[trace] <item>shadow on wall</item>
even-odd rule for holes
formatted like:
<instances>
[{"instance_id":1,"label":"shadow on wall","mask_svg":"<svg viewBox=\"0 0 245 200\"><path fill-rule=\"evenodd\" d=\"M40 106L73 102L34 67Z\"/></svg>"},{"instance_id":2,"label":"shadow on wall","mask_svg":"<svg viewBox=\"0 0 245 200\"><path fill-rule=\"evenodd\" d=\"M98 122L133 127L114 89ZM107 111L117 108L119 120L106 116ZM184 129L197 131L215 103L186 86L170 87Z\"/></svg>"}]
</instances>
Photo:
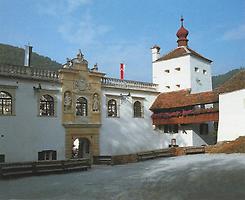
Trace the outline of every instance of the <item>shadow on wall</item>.
<instances>
[{"instance_id":1,"label":"shadow on wall","mask_svg":"<svg viewBox=\"0 0 245 200\"><path fill-rule=\"evenodd\" d=\"M101 155L118 155L134 153L144 151L158 149L167 148L170 143L172 138L177 138L170 134L166 134L153 130L151 115L152 113L149 111L147 106L144 107L144 118L133 118L132 105L130 102L125 102L120 105L120 117L114 118L103 118L101 131L100 138L100 149ZM181 137L178 137L178 142L184 144L185 144L185 141L181 141ZM107 110L106 105L104 105L104 111ZM105 111L103 115L107 114Z\"/></svg>"}]
</instances>

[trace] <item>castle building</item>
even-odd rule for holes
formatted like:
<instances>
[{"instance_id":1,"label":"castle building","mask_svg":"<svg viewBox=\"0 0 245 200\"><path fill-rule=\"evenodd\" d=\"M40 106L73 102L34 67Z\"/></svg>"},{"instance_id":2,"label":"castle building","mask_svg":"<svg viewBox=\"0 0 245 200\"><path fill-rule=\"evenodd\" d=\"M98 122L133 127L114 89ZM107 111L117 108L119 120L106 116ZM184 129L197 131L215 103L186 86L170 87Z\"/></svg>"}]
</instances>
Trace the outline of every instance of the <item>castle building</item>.
<instances>
[{"instance_id":1,"label":"castle building","mask_svg":"<svg viewBox=\"0 0 245 200\"><path fill-rule=\"evenodd\" d=\"M177 33L178 41L178 47L164 56L160 57L160 47L156 46L152 47L152 59L153 83L117 79L108 77L103 73L99 71L97 66L89 68L88 63L80 51L74 59L68 59L59 72L33 68L27 60L25 66L0 65L0 162L6 162L79 158L90 158L101 155L121 155L156 149L168 148L170 146L198 146L216 143L216 138L212 133L217 130L218 112L218 95L212 92L211 71L211 61L188 47L187 31L184 27L182 18L181 26Z\"/></svg>"}]
</instances>

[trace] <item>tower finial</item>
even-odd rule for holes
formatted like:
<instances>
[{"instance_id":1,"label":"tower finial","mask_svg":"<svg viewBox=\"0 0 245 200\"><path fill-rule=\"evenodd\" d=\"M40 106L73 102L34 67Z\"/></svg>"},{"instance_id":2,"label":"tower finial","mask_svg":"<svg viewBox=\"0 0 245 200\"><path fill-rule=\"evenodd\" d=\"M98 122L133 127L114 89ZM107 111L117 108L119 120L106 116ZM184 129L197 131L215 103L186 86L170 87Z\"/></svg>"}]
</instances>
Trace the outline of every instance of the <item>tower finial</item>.
<instances>
[{"instance_id":1,"label":"tower finial","mask_svg":"<svg viewBox=\"0 0 245 200\"><path fill-rule=\"evenodd\" d=\"M182 14L181 16L181 20L180 18L181 24L182 27L183 25L183 23L184 19Z\"/></svg>"}]
</instances>

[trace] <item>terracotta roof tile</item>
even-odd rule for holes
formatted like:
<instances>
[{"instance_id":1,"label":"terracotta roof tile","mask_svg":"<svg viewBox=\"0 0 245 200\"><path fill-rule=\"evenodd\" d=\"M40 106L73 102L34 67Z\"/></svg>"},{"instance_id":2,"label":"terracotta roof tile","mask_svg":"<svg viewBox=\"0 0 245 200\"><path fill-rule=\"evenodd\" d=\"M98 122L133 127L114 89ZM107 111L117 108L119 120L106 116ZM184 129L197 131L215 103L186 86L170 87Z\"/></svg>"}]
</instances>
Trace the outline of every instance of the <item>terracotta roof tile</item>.
<instances>
[{"instance_id":1,"label":"terracotta roof tile","mask_svg":"<svg viewBox=\"0 0 245 200\"><path fill-rule=\"evenodd\" d=\"M179 47L171 51L165 55L164 55L154 62L156 62L165 60L169 60L170 59L179 57L187 55L192 55L196 57L200 58L208 62L212 62L212 61L206 58L195 51L191 49L188 47L180 46L182 47Z\"/></svg>"},{"instance_id":2,"label":"terracotta roof tile","mask_svg":"<svg viewBox=\"0 0 245 200\"><path fill-rule=\"evenodd\" d=\"M236 90L245 89L245 70L243 70L233 76L223 84L216 89L215 88L215 92L220 93L226 93L231 92Z\"/></svg>"},{"instance_id":3,"label":"terracotta roof tile","mask_svg":"<svg viewBox=\"0 0 245 200\"><path fill-rule=\"evenodd\" d=\"M214 92L210 91L211 92L205 92L192 94L191 95L190 90L182 90L178 91L170 92L166 93L162 93L159 95L158 96L152 105L150 109L151 110L166 109L171 108L175 108L193 105L203 104L210 103L218 102L218 94Z\"/></svg>"}]
</instances>

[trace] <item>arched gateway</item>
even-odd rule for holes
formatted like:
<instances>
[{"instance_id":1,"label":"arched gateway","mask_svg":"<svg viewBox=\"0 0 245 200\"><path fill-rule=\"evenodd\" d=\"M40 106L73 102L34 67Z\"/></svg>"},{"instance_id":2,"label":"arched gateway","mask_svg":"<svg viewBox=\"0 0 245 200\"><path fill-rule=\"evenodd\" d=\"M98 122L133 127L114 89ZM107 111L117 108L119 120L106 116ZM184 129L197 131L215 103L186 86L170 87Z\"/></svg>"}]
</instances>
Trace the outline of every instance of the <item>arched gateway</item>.
<instances>
[{"instance_id":1,"label":"arched gateway","mask_svg":"<svg viewBox=\"0 0 245 200\"><path fill-rule=\"evenodd\" d=\"M81 158L90 158L91 156L91 145L90 141L86 138L77 138L73 141L72 150L72 158L76 159Z\"/></svg>"}]
</instances>

